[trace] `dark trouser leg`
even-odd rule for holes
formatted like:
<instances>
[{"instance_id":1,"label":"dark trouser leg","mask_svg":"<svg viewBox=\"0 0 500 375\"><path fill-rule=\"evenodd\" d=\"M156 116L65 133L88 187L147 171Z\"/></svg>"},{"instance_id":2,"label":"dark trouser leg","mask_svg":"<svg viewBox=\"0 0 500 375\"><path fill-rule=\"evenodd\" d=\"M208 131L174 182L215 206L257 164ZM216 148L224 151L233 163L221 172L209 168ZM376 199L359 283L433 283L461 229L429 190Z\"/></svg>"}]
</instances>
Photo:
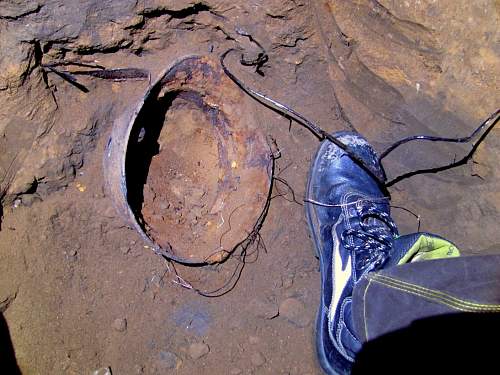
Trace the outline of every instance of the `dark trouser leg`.
<instances>
[{"instance_id":1,"label":"dark trouser leg","mask_svg":"<svg viewBox=\"0 0 500 375\"><path fill-rule=\"evenodd\" d=\"M427 366L460 369L470 365L476 369L483 366L490 366L492 360L500 365L500 349L494 357L486 354L489 349L496 348L497 344L489 343L500 339L500 313L500 255L462 257L424 261L395 266L368 274L356 285L353 295L353 319L356 332L362 342L368 342L359 354L353 372L370 367L370 373L377 368L376 358L380 361L382 353L391 354L390 358L398 357L399 362L405 355L410 369L430 370ZM499 366L495 365L496 369L492 373L500 372ZM390 371L384 366L380 371ZM403 374L404 369L399 368Z\"/></svg>"}]
</instances>

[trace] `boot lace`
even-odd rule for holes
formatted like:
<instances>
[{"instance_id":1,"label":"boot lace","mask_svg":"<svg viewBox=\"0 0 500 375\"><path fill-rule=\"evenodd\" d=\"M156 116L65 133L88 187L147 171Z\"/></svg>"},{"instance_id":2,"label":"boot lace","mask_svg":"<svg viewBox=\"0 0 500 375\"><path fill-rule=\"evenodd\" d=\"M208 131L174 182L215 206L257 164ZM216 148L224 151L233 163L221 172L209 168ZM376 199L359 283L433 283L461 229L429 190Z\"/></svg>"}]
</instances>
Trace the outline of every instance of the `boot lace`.
<instances>
[{"instance_id":1,"label":"boot lace","mask_svg":"<svg viewBox=\"0 0 500 375\"><path fill-rule=\"evenodd\" d=\"M388 259L393 245L394 238L398 235L398 231L394 222L388 214L382 211L374 204L365 204L360 207L356 204L356 209L358 213L360 221L359 228L353 229L346 229L341 236L345 249L351 252L358 275L357 279L367 273L381 268Z\"/></svg>"}]
</instances>

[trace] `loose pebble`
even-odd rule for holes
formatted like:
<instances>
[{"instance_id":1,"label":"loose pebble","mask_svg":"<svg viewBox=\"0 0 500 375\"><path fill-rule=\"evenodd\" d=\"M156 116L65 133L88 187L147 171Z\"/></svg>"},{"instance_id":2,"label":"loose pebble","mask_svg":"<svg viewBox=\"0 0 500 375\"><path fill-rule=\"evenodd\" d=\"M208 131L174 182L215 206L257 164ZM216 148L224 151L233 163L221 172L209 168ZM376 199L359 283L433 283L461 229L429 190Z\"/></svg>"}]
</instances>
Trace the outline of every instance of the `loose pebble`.
<instances>
[{"instance_id":1,"label":"loose pebble","mask_svg":"<svg viewBox=\"0 0 500 375\"><path fill-rule=\"evenodd\" d=\"M42 200L38 195L34 194L26 194L22 196L22 203L24 206L31 207L33 203L42 201Z\"/></svg>"},{"instance_id":2,"label":"loose pebble","mask_svg":"<svg viewBox=\"0 0 500 375\"><path fill-rule=\"evenodd\" d=\"M293 285L294 279L293 275L289 275L282 279L284 289L288 289L292 287Z\"/></svg>"},{"instance_id":3,"label":"loose pebble","mask_svg":"<svg viewBox=\"0 0 500 375\"><path fill-rule=\"evenodd\" d=\"M291 323L301 328L305 327L309 325L311 320L305 307L303 303L299 300L295 298L288 298L280 303L279 310L280 316L282 316Z\"/></svg>"},{"instance_id":4,"label":"loose pebble","mask_svg":"<svg viewBox=\"0 0 500 375\"><path fill-rule=\"evenodd\" d=\"M87 187L84 185L80 183L76 183L76 187L79 191L83 193L84 192L86 191Z\"/></svg>"},{"instance_id":5,"label":"loose pebble","mask_svg":"<svg viewBox=\"0 0 500 375\"><path fill-rule=\"evenodd\" d=\"M195 360L201 358L209 353L210 349L208 345L204 343L194 343L189 346L188 352L190 357Z\"/></svg>"},{"instance_id":6,"label":"loose pebble","mask_svg":"<svg viewBox=\"0 0 500 375\"><path fill-rule=\"evenodd\" d=\"M261 341L260 340L258 337L254 336L249 336L249 343L253 345L257 344Z\"/></svg>"},{"instance_id":7,"label":"loose pebble","mask_svg":"<svg viewBox=\"0 0 500 375\"><path fill-rule=\"evenodd\" d=\"M266 363L266 359L263 354L259 352L256 352L252 354L250 358L251 362L255 367L259 367Z\"/></svg>"},{"instance_id":8,"label":"loose pebble","mask_svg":"<svg viewBox=\"0 0 500 375\"><path fill-rule=\"evenodd\" d=\"M160 370L177 368L177 367L180 362L180 361L176 354L166 351L160 351L159 356L157 363L157 365Z\"/></svg>"},{"instance_id":9,"label":"loose pebble","mask_svg":"<svg viewBox=\"0 0 500 375\"><path fill-rule=\"evenodd\" d=\"M267 319L272 319L278 316L279 312L277 304L267 300L261 299L254 299L250 305L255 315L260 318Z\"/></svg>"},{"instance_id":10,"label":"loose pebble","mask_svg":"<svg viewBox=\"0 0 500 375\"><path fill-rule=\"evenodd\" d=\"M92 374L93 375L112 375L111 368L109 367L106 367L95 370Z\"/></svg>"},{"instance_id":11,"label":"loose pebble","mask_svg":"<svg viewBox=\"0 0 500 375\"><path fill-rule=\"evenodd\" d=\"M127 320L124 318L118 318L114 320L112 324L113 329L114 329L119 332L124 332L127 328Z\"/></svg>"}]
</instances>

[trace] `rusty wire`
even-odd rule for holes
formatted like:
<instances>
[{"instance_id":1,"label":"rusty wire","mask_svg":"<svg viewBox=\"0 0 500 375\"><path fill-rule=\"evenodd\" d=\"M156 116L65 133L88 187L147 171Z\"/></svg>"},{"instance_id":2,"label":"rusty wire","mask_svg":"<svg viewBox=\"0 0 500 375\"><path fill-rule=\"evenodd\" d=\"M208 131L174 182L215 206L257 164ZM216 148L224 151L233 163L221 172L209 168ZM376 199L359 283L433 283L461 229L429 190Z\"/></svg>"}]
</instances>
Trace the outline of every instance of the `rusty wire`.
<instances>
[{"instance_id":1,"label":"rusty wire","mask_svg":"<svg viewBox=\"0 0 500 375\"><path fill-rule=\"evenodd\" d=\"M372 177L379 186L384 195L390 197L387 188L407 178L420 174L436 173L466 164L473 156L479 146L497 123L500 118L500 109L497 110L479 125L470 136L456 138L432 136L430 135L418 135L402 139L394 143L382 153L378 160L382 176L374 172L370 166L365 163L350 146L345 144L336 137L330 134L295 110L264 94L251 88L241 80L229 69L225 63L226 57L232 52L243 51L240 49L230 48L220 55L220 62L224 71L243 91L263 105L277 112L287 118L292 119L312 132L315 136L321 140L328 140L340 148L359 166ZM381 160L401 145L415 140L440 142L459 143L465 143L470 141L478 135L483 129L484 131L473 145L469 153L457 161L442 166L411 171L387 181ZM244 55L241 53L240 64L244 59ZM264 56L259 55L262 61ZM259 58L256 60L258 64Z\"/></svg>"},{"instance_id":2,"label":"rusty wire","mask_svg":"<svg viewBox=\"0 0 500 375\"><path fill-rule=\"evenodd\" d=\"M150 81L150 72L146 70L137 68L117 68L109 69L97 64L93 64L69 61L59 61L45 64L40 64L40 67L43 69L44 73L53 73L80 90L88 94L89 91L86 86L79 82L75 76L84 75L102 79L118 81L133 79L146 79ZM90 68L92 70L74 70L60 69L59 66L74 66Z\"/></svg>"},{"instance_id":3,"label":"rusty wire","mask_svg":"<svg viewBox=\"0 0 500 375\"><path fill-rule=\"evenodd\" d=\"M193 291L202 296L211 298L220 297L232 291L236 286L240 278L246 264L252 263L257 260L258 254L261 247L267 253L267 249L265 243L260 233L260 231L267 216L272 198L272 188L270 188L262 211L254 226L246 238L229 251L222 250L234 256L225 259L224 263L233 258L237 261L236 266L229 277L222 285L211 290L202 290L180 276L172 261L167 256L162 255L165 259L171 263L175 278L172 282L185 288ZM270 156L271 162L269 170L270 179L273 179L275 172L276 160L280 155L276 156L276 152L270 144ZM256 253L256 259L252 261L246 259ZM220 249L207 257L206 260L221 251ZM255 247L254 251L249 252L249 250L255 243ZM230 216L238 209L244 205L235 208L232 212ZM221 240L225 233L221 235ZM239 250L239 254L235 254Z\"/></svg>"},{"instance_id":4,"label":"rusty wire","mask_svg":"<svg viewBox=\"0 0 500 375\"><path fill-rule=\"evenodd\" d=\"M389 187L405 179L419 174L436 173L463 165L467 164L471 160L479 146L486 138L500 119L500 109L498 109L485 120L467 137L455 138L449 138L426 135L419 135L405 138L393 144L385 151L384 151L379 159L379 162L391 152L402 144L415 140L439 142L460 143L467 143L475 137L485 128L486 129L480 136L476 142L472 144L471 150L463 157L457 161L455 160L451 163L442 166L411 171L398 176L385 183L386 187Z\"/></svg>"},{"instance_id":5,"label":"rusty wire","mask_svg":"<svg viewBox=\"0 0 500 375\"><path fill-rule=\"evenodd\" d=\"M288 106L281 103L264 94L253 89L248 86L234 74L230 70L225 63L226 57L232 52L241 52L241 49L230 48L223 53L220 57L220 62L223 69L226 74L234 82L244 91L253 98L263 105L273 110L286 117L292 119L306 128L320 140L328 140L340 148L350 156L352 160L367 172L378 184L383 192L388 194L385 185L385 175L381 176L374 172L356 153L352 148L341 141L336 137L332 135L304 116ZM240 61L244 58L242 53Z\"/></svg>"}]
</instances>

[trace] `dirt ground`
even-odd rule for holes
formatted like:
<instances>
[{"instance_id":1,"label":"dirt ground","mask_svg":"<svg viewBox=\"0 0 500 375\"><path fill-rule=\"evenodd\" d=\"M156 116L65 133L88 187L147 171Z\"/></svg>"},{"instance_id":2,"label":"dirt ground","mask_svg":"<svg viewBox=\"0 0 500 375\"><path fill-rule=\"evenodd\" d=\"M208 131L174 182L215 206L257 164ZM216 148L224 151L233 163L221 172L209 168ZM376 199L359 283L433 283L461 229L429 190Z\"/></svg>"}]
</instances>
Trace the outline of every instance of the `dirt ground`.
<instances>
[{"instance_id":1,"label":"dirt ground","mask_svg":"<svg viewBox=\"0 0 500 375\"><path fill-rule=\"evenodd\" d=\"M426 133L453 136L467 135L500 104L499 76L500 2L496 0L325 0L270 0L240 1L212 0L6 0L0 2L0 194L3 210L0 225L0 309L9 331L0 324L1 340L11 339L17 363L23 374L95 374L104 374L109 367L113 374L319 374L313 343L313 324L319 297L319 274L301 205L293 201L292 193L281 181L274 182L274 198L260 234L263 241L250 253L235 288L220 298L207 298L176 284L172 265L153 253L117 213L106 190L103 166L104 150L115 119L143 98L150 82L144 79L110 80L78 75L78 81L87 88L85 92L53 72L50 64L58 61L94 63L110 68L140 68L149 71L153 81L175 61L186 55L218 56L230 47L252 48L252 44L235 30L245 31L262 44L270 57L260 75L231 58L227 63L249 85L285 103L329 131L355 129L367 137L379 152L404 135ZM464 254L500 252L499 129L494 129L468 165L441 173L416 176L391 187L393 202L421 216L421 229L438 233L454 241ZM302 202L309 163L319 142L307 130L254 102L253 113L264 134L274 137L282 155L276 166L276 174L290 185L298 202ZM395 152L384 164L390 178L412 169L444 164L466 153L468 147L415 143ZM202 290L215 290L241 262L233 257L222 265L199 268L175 266L181 276ZM406 210L393 209L402 234L417 230L417 222ZM85 69L64 65L58 69Z\"/></svg>"}]
</instances>

